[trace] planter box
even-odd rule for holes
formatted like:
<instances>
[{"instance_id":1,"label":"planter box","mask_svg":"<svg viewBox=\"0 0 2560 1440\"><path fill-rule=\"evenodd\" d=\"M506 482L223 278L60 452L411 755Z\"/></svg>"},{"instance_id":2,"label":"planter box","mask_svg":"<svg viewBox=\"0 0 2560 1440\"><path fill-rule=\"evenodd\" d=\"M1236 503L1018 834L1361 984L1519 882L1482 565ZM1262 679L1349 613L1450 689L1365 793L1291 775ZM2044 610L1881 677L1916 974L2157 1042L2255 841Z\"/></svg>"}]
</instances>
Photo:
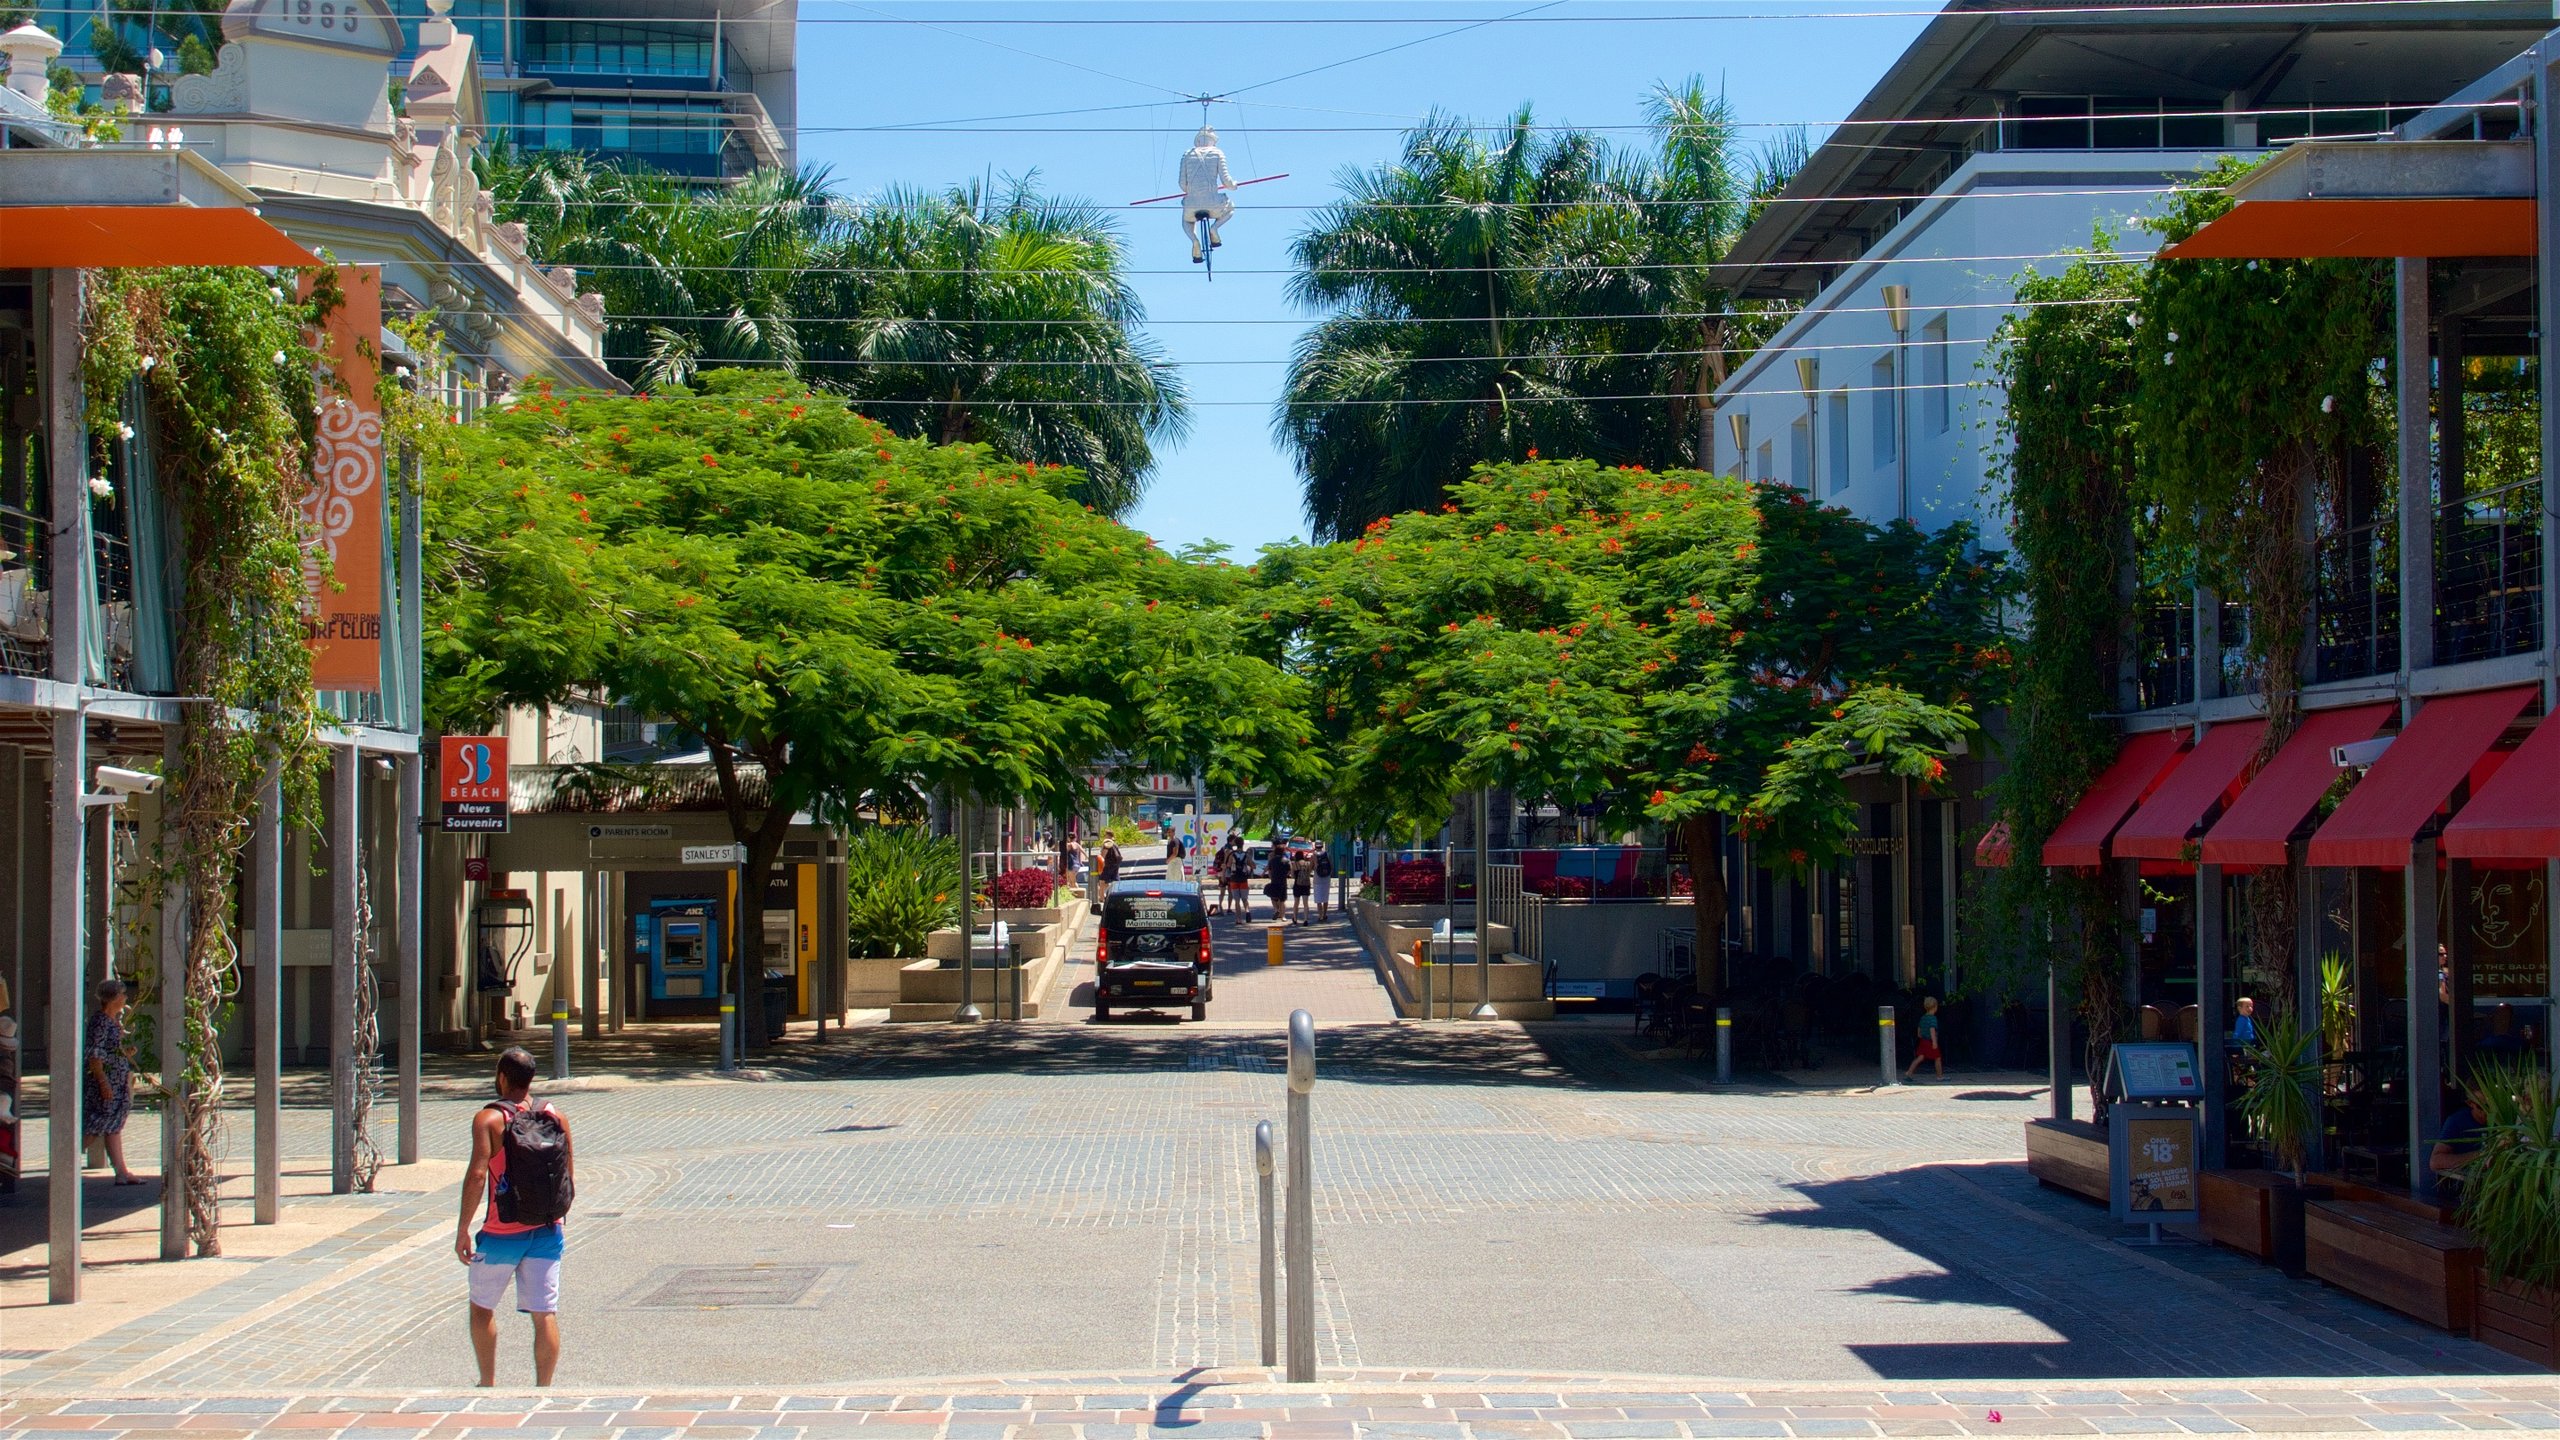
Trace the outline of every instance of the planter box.
<instances>
[{"instance_id":1,"label":"planter box","mask_svg":"<svg viewBox=\"0 0 2560 1440\"><path fill-rule=\"evenodd\" d=\"M919 962L912 958L849 958L845 964L846 1004L848 1008L873 1009L889 1007L898 1000L900 993L900 973L905 967Z\"/></svg>"},{"instance_id":2,"label":"planter box","mask_svg":"<svg viewBox=\"0 0 2560 1440\"><path fill-rule=\"evenodd\" d=\"M2107 1139L2103 1131L2089 1122L2042 1119L2025 1122L2025 1142L2029 1172L2043 1184L2085 1196L2102 1204L2108 1202L2110 1169Z\"/></svg>"},{"instance_id":3,"label":"planter box","mask_svg":"<svg viewBox=\"0 0 2560 1440\"><path fill-rule=\"evenodd\" d=\"M1515 957L1497 959L1488 966L1492 1004L1499 1018L1511 1020L1545 1020L1554 1018L1554 1003L1544 996L1543 966ZM1433 966L1431 1015L1422 1018L1452 1019L1469 1015L1477 1005L1477 964L1472 958ZM1390 959L1401 991L1395 997L1400 1015L1409 1018L1422 1015L1422 973L1406 953Z\"/></svg>"},{"instance_id":4,"label":"planter box","mask_svg":"<svg viewBox=\"0 0 2560 1440\"><path fill-rule=\"evenodd\" d=\"M2489 1276L2484 1265L2476 1274L2471 1332L2474 1339L2548 1369L2560 1369L2560 1292L2517 1284Z\"/></svg>"},{"instance_id":5,"label":"planter box","mask_svg":"<svg viewBox=\"0 0 2560 1440\"><path fill-rule=\"evenodd\" d=\"M2298 1188L2284 1171L2262 1170L2206 1171L2201 1177L2201 1230L2207 1239L2281 1267L2289 1274L2299 1276L2305 1269L2304 1208L2308 1200L2334 1198L2332 1190L2307 1180Z\"/></svg>"},{"instance_id":6,"label":"planter box","mask_svg":"<svg viewBox=\"0 0 2560 1440\"><path fill-rule=\"evenodd\" d=\"M2474 1278L2480 1251L2467 1232L2376 1203L2336 1199L2306 1203L2305 1244L2308 1271L2314 1277L2446 1330L2468 1331L2472 1325Z\"/></svg>"}]
</instances>

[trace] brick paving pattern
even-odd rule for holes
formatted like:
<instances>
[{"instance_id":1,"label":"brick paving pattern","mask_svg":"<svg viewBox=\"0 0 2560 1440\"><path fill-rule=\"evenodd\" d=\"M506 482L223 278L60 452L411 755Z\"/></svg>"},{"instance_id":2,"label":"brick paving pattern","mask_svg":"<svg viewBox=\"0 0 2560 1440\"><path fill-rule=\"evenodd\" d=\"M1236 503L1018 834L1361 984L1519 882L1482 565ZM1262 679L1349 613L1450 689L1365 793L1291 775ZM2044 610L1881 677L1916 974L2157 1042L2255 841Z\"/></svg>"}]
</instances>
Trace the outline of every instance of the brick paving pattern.
<instances>
[{"instance_id":1,"label":"brick paving pattern","mask_svg":"<svg viewBox=\"0 0 2560 1440\"><path fill-rule=\"evenodd\" d=\"M1184 1440L1684 1440L1689 1437L2203 1434L2369 1435L2426 1431L2560 1431L2560 1383L2515 1380L2438 1386L2253 1384L2236 1387L1698 1387L1651 1378L1382 1371L1352 1373L1310 1387L1275 1384L1267 1372L1194 1371L1175 1376L1084 1376L954 1385L894 1385L851 1394L812 1391L394 1395L334 1394L172 1399L100 1398L0 1407L0 1435L10 1440Z\"/></svg>"}]
</instances>

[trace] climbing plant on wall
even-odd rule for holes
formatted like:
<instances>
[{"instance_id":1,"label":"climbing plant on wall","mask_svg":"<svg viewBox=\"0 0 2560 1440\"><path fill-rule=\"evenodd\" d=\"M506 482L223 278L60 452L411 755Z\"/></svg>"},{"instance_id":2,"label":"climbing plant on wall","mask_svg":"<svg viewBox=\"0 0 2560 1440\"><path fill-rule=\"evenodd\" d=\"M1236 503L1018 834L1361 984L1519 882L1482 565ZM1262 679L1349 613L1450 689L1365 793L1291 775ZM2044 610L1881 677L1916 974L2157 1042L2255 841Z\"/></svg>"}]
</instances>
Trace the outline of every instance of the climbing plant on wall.
<instances>
[{"instance_id":1,"label":"climbing plant on wall","mask_svg":"<svg viewBox=\"0 0 2560 1440\"><path fill-rule=\"evenodd\" d=\"M2312 513L2324 501L2335 510L2352 451L2378 448L2391 427L2381 358L2387 352L2388 276L2381 261L2350 259L2289 260L2159 259L2151 267L2134 352L2140 444L2135 476L2137 498L2157 525L2159 543L2192 557L2196 583L2247 605L2245 655L2268 721L2256 758L2262 764L2298 724L2316 570ZM2249 945L2281 999L2290 995L2291 961L2285 954L2293 932L2291 875L2263 874L2249 888ZM2153 227L2169 245L2184 239L2229 209L2228 186L2252 167L2228 160L2179 193Z\"/></svg>"},{"instance_id":2,"label":"climbing plant on wall","mask_svg":"<svg viewBox=\"0 0 2560 1440\"><path fill-rule=\"evenodd\" d=\"M2020 308L2001 324L1991 351L1990 370L2007 395L1992 460L2004 484L2010 537L2024 586L2023 634L2018 638L2003 769L1993 788L1993 815L2010 832L2011 864L1985 872L1975 895L1977 953L1966 970L1979 983L2014 985L2052 965L2090 1034L2092 1076L2122 1024L2117 906L2098 878L2036 863L2046 840L2116 751L2114 728L2098 717L2120 708L2117 679L2133 640L2130 605L2134 559L2135 349L2145 271L2113 254L2102 235L2093 249L2058 274L2025 276L2017 290Z\"/></svg>"},{"instance_id":3,"label":"climbing plant on wall","mask_svg":"<svg viewBox=\"0 0 2560 1440\"><path fill-rule=\"evenodd\" d=\"M318 551L306 545L300 512L319 390L306 340L338 300L327 270L308 299L297 299L294 278L236 266L96 271L86 276L83 377L90 431L101 452L123 425L123 398L138 380L161 501L169 514L176 565L174 682L183 697L179 747L162 793L162 847L152 884L180 888L183 934L159 937L161 983L184 984L182 1119L188 1143L183 1182L189 1239L199 1256L221 1253L214 1161L223 1082L219 1026L237 986L236 881L258 791L271 768L281 773L289 818L309 825L318 812L319 725L303 616L305 565Z\"/></svg>"}]
</instances>

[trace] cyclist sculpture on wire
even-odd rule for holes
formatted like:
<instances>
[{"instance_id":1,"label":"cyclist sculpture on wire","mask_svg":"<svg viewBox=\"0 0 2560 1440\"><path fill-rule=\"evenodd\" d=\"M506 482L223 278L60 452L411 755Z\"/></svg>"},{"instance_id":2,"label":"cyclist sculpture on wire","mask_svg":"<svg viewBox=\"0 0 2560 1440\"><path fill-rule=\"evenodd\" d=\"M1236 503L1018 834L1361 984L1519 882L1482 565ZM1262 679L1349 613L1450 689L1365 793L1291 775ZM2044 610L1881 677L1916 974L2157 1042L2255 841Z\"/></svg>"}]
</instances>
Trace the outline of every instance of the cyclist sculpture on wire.
<instances>
[{"instance_id":1,"label":"cyclist sculpture on wire","mask_svg":"<svg viewBox=\"0 0 2560 1440\"><path fill-rule=\"evenodd\" d=\"M1213 251L1223 243L1219 232L1235 211L1230 192L1242 187L1287 178L1285 173L1239 181L1232 178L1216 130L1206 122L1206 107L1218 97L1197 97L1203 108L1203 122L1190 147L1180 158L1177 173L1178 192L1130 202L1139 206L1179 200L1179 220L1190 244L1192 259L1214 273Z\"/></svg>"},{"instance_id":2,"label":"cyclist sculpture on wire","mask_svg":"<svg viewBox=\"0 0 2560 1440\"><path fill-rule=\"evenodd\" d=\"M1218 235L1225 222L1233 216L1234 204L1227 194L1235 185L1214 128L1204 123L1178 165L1178 183L1181 188L1180 216L1184 232L1190 241L1193 263L1207 262L1200 222L1205 220L1206 247L1213 249L1223 244Z\"/></svg>"}]
</instances>

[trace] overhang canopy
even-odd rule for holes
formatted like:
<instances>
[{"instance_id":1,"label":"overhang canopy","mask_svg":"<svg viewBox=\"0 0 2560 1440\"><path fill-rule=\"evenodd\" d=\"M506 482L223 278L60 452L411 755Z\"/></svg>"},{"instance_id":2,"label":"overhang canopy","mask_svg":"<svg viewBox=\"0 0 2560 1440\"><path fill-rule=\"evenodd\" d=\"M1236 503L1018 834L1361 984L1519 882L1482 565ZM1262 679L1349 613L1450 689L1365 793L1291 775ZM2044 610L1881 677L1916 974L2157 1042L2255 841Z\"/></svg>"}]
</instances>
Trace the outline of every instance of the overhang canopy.
<instances>
[{"instance_id":1,"label":"overhang canopy","mask_svg":"<svg viewBox=\"0 0 2560 1440\"><path fill-rule=\"evenodd\" d=\"M2117 856L2161 860L2192 860L2191 839L2199 827L2210 821L2227 801L2255 755L2266 728L2264 720L2245 720L2215 725L2116 832L2111 849Z\"/></svg>"},{"instance_id":2,"label":"overhang canopy","mask_svg":"<svg viewBox=\"0 0 2560 1440\"><path fill-rule=\"evenodd\" d=\"M2478 791L2442 833L2443 849L2448 856L2477 860L2546 860L2560 857L2560 725L2547 715L2523 744Z\"/></svg>"},{"instance_id":3,"label":"overhang canopy","mask_svg":"<svg viewBox=\"0 0 2560 1440\"><path fill-rule=\"evenodd\" d=\"M2151 793L2163 775L2179 762L2187 730L2146 732L2129 738L2116 760L2090 787L2045 843L2041 858L2047 866L2096 867L2105 861L2107 841L2121 822Z\"/></svg>"},{"instance_id":4,"label":"overhang canopy","mask_svg":"<svg viewBox=\"0 0 2560 1440\"><path fill-rule=\"evenodd\" d=\"M2185 240L2162 251L2163 257L2179 259L2498 257L2531 255L2537 251L2532 145L2521 141L2438 140L2434 141L2307 141L2294 144L2231 187L2232 209Z\"/></svg>"},{"instance_id":5,"label":"overhang canopy","mask_svg":"<svg viewBox=\"0 0 2560 1440\"><path fill-rule=\"evenodd\" d=\"M182 205L0 205L0 269L54 269L223 265L293 267L318 266L320 260L249 209Z\"/></svg>"},{"instance_id":6,"label":"overhang canopy","mask_svg":"<svg viewBox=\"0 0 2560 1440\"><path fill-rule=\"evenodd\" d=\"M2396 711L2395 704L2384 702L2308 713L2296 731L2235 799L2203 838L2199 853L2203 863L2237 868L2286 865L2291 838L2339 774L2331 754L2334 747L2369 739Z\"/></svg>"},{"instance_id":7,"label":"overhang canopy","mask_svg":"<svg viewBox=\"0 0 2560 1440\"><path fill-rule=\"evenodd\" d=\"M1993 824L1977 842L1974 851L1974 863L1978 868L2006 868L2012 860L2012 839L2010 830L2005 820Z\"/></svg>"},{"instance_id":8,"label":"overhang canopy","mask_svg":"<svg viewBox=\"0 0 2560 1440\"><path fill-rule=\"evenodd\" d=\"M2403 869L2410 863L2414 841L2436 812L2534 695L2537 687L2527 685L2431 698L2311 839L2305 860L2315 866Z\"/></svg>"}]
</instances>

